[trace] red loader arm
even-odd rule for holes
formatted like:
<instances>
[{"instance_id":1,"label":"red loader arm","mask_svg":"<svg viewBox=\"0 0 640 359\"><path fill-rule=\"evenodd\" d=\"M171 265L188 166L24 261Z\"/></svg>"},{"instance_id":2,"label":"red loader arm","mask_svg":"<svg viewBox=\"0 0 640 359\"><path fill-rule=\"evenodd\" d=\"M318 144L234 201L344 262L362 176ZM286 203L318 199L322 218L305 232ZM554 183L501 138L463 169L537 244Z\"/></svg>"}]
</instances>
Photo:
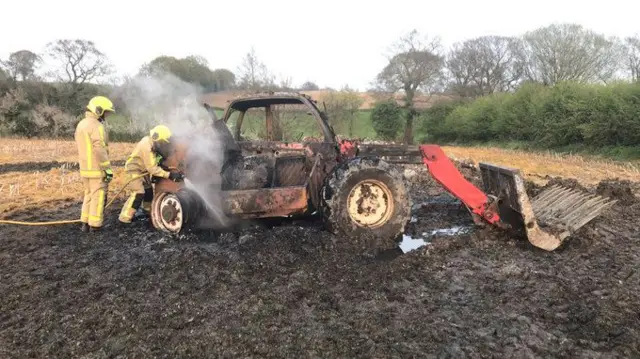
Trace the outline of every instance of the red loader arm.
<instances>
[{"instance_id":1,"label":"red loader arm","mask_svg":"<svg viewBox=\"0 0 640 359\"><path fill-rule=\"evenodd\" d=\"M428 169L432 177L445 188L445 189L464 203L475 216L476 223L481 218L490 223L497 226L502 227L501 219L498 212L496 200L489 197L482 191L465 179L452 162L438 145L420 145L419 147L423 162Z\"/></svg>"},{"instance_id":2,"label":"red loader arm","mask_svg":"<svg viewBox=\"0 0 640 359\"><path fill-rule=\"evenodd\" d=\"M489 196L467 180L463 176L438 145L398 145L360 144L349 141L343 141L340 147L341 153L350 157L354 155L361 156L372 156L379 157L390 163L404 164L411 163L417 164L422 163L427 167L432 177L450 193L463 202L470 212L476 224L481 225L487 222L501 228L509 228L508 224L503 221L499 213L498 206L499 202L495 196ZM355 147L356 153L351 155Z\"/></svg>"}]
</instances>

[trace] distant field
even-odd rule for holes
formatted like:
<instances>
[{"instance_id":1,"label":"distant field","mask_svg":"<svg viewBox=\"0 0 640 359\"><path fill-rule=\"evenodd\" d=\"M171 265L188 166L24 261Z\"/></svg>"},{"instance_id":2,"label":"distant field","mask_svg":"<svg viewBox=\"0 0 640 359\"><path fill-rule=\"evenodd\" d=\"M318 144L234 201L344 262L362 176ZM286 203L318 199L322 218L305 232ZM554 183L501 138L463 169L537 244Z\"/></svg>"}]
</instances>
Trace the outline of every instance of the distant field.
<instances>
[{"instance_id":1,"label":"distant field","mask_svg":"<svg viewBox=\"0 0 640 359\"><path fill-rule=\"evenodd\" d=\"M46 206L48 201L65 199L80 200L82 191L81 181L76 170L59 166L48 166L46 162L56 161L61 162L73 162L77 161L75 143L70 141L12 139L3 138L0 143L0 195L3 199L0 203L0 214L5 214L14 210L32 207ZM640 181L640 168L629 163L591 159L579 156L563 156L551 153L545 154L492 148L474 147L469 148L444 146L444 151L452 158L476 162L483 161L520 168L528 179L540 182L545 175L575 178L586 184L594 184L605 178L616 178ZM134 146L134 143L112 143L110 147L111 161L124 161ZM123 167L114 167L114 180L110 188L110 199L124 184ZM45 162L40 167L37 162Z\"/></svg>"},{"instance_id":2,"label":"distant field","mask_svg":"<svg viewBox=\"0 0 640 359\"><path fill-rule=\"evenodd\" d=\"M549 152L540 152L513 150L491 147L465 147L443 146L443 150L452 158L471 161L475 164L479 162L488 162L520 169L528 179L537 182L546 176L558 176L568 178L574 178L584 184L593 185L607 178L616 178L634 181L640 181L640 163L624 162L574 155L568 155Z\"/></svg>"},{"instance_id":3,"label":"distant field","mask_svg":"<svg viewBox=\"0 0 640 359\"><path fill-rule=\"evenodd\" d=\"M227 106L228 102L239 96L243 95L243 91L224 91L222 92L209 93L202 96L203 101L214 107L223 108ZM449 96L436 95L428 96L418 94L414 98L414 103L417 108L427 108L431 106L436 102L444 100L450 100ZM366 111L372 109L375 103L380 97L373 93L367 92L360 92L358 94L363 101L359 109ZM323 99L329 91L321 90L317 90L315 91L300 91L300 93L307 95L317 102L320 108ZM403 104L403 96L396 93L395 98L398 104Z\"/></svg>"},{"instance_id":4,"label":"distant field","mask_svg":"<svg viewBox=\"0 0 640 359\"><path fill-rule=\"evenodd\" d=\"M77 161L77 149L74 142L70 140L21 139L3 138L0 141L0 164L31 162L49 162L53 161L64 162L73 162ZM134 146L130 143L111 143L109 146L110 156L112 160L125 160Z\"/></svg>"},{"instance_id":5,"label":"distant field","mask_svg":"<svg viewBox=\"0 0 640 359\"><path fill-rule=\"evenodd\" d=\"M321 135L320 128L315 119L309 116L301 116L295 117L289 116L285 116L281 121L285 137L290 141L294 141L301 137L308 136L314 137ZM347 122L334 124L334 130L340 135L356 138L375 139L376 134L371 124L370 117L370 111L359 111L353 121L351 136L349 133L349 126ZM263 138L265 127L263 116L253 115L247 115L243 121L242 128L242 135L251 139ZM235 122L229 122L229 127L233 128Z\"/></svg>"},{"instance_id":6,"label":"distant field","mask_svg":"<svg viewBox=\"0 0 640 359\"><path fill-rule=\"evenodd\" d=\"M74 141L13 139L1 138L0 143L0 199L0 214L5 213L18 209L41 206L50 201L68 199L81 199L82 183L77 170L63 165L56 165L49 163L55 161L63 163L68 162L75 163L77 159L77 150ZM134 143L113 143L109 145L111 162L124 161L133 149ZM110 196L125 183L125 179L123 167L114 167L114 178L110 191Z\"/></svg>"}]
</instances>

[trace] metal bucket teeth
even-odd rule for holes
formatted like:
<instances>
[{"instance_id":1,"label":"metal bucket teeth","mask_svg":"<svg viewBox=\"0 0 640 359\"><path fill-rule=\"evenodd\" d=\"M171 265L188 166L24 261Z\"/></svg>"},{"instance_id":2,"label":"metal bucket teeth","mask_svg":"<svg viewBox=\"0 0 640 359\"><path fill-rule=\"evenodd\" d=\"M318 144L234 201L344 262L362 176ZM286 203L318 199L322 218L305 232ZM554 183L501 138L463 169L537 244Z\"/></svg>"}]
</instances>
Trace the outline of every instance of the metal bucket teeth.
<instances>
[{"instance_id":1,"label":"metal bucket teeth","mask_svg":"<svg viewBox=\"0 0 640 359\"><path fill-rule=\"evenodd\" d=\"M577 189L572 189L557 185L552 186L539 194L531 200L527 196L523 180L518 170L483 163L479 163L486 192L503 200L500 209L502 219L516 228L523 227L529 241L535 246L550 251L560 246L565 239L618 201L587 193Z\"/></svg>"},{"instance_id":2,"label":"metal bucket teeth","mask_svg":"<svg viewBox=\"0 0 640 359\"><path fill-rule=\"evenodd\" d=\"M571 234L599 215L606 209L617 202L614 200L609 200L600 196L587 193L580 190L566 188L558 185L554 185L531 200L531 204L539 226L547 227L545 226L554 227L558 230L568 231Z\"/></svg>"}]
</instances>

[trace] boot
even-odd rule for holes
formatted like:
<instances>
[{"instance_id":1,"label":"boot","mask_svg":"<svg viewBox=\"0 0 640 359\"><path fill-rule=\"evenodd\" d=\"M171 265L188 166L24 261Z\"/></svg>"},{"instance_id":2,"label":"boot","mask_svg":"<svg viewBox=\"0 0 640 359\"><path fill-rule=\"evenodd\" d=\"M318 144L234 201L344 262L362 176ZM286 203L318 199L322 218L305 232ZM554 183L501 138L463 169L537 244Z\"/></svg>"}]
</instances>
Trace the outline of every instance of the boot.
<instances>
[{"instance_id":1,"label":"boot","mask_svg":"<svg viewBox=\"0 0 640 359\"><path fill-rule=\"evenodd\" d=\"M102 228L100 227L92 227L91 225L90 230L90 232L94 233L96 232L100 232Z\"/></svg>"},{"instance_id":2,"label":"boot","mask_svg":"<svg viewBox=\"0 0 640 359\"><path fill-rule=\"evenodd\" d=\"M138 208L133 218L134 221L138 221L145 220L149 218L148 214L142 207Z\"/></svg>"},{"instance_id":3,"label":"boot","mask_svg":"<svg viewBox=\"0 0 640 359\"><path fill-rule=\"evenodd\" d=\"M118 228L120 228L122 229L131 227L132 223L133 222L124 222L120 220L119 219L116 223Z\"/></svg>"},{"instance_id":4,"label":"boot","mask_svg":"<svg viewBox=\"0 0 640 359\"><path fill-rule=\"evenodd\" d=\"M90 232L89 231L89 227L88 223L82 223L81 227L81 231L84 233Z\"/></svg>"}]
</instances>

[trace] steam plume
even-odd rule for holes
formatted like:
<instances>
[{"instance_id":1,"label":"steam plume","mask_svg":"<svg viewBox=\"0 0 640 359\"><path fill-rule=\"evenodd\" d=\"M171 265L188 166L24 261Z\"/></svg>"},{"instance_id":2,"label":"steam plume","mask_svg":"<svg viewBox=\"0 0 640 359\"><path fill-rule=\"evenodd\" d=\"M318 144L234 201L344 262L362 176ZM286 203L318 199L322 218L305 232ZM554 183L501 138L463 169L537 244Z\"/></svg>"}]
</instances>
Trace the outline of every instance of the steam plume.
<instances>
[{"instance_id":1,"label":"steam plume","mask_svg":"<svg viewBox=\"0 0 640 359\"><path fill-rule=\"evenodd\" d=\"M221 179L220 173L223 157L223 145L211 124L212 116L199 101L202 91L199 87L185 82L170 73L157 73L151 76L137 76L126 83L115 96L121 101L132 120L130 128L136 133L146 133L156 125L161 124L168 126L176 137L187 141L189 169L187 176L186 185L197 193L207 205L211 216L218 224L225 225L227 219L222 209L220 193Z\"/></svg>"}]
</instances>

